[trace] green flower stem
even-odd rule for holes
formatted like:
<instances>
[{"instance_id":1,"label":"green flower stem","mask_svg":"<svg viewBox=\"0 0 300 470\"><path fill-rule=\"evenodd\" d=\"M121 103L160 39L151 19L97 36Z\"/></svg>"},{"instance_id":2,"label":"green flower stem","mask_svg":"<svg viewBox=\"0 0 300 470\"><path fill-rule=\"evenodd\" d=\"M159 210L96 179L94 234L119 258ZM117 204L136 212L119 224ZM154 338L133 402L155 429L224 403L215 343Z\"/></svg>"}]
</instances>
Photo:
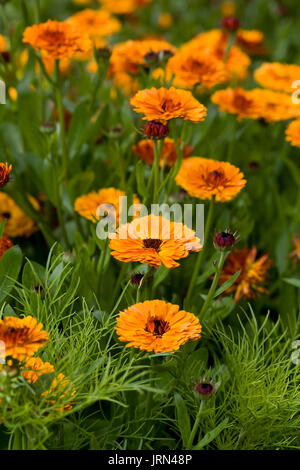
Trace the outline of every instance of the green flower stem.
<instances>
[{"instance_id":1,"label":"green flower stem","mask_svg":"<svg viewBox=\"0 0 300 470\"><path fill-rule=\"evenodd\" d=\"M209 291L201 310L199 315L199 319L203 321L203 320L213 298L217 287L218 283L222 270L227 254L226 252L221 252L220 255L219 262L218 262L215 275Z\"/></svg>"},{"instance_id":2,"label":"green flower stem","mask_svg":"<svg viewBox=\"0 0 300 470\"><path fill-rule=\"evenodd\" d=\"M29 23L29 18L28 11L27 9L25 0L21 0L21 7L23 18L25 25L25 26L29 25L30 21Z\"/></svg>"},{"instance_id":3,"label":"green flower stem","mask_svg":"<svg viewBox=\"0 0 300 470\"><path fill-rule=\"evenodd\" d=\"M183 156L183 152L184 144L183 139L180 144L179 141L178 136L174 136L174 144L176 148L177 154L177 159L175 164L173 168L169 173L165 181L161 186L161 190L167 184L167 188L164 200L165 202L167 201L171 191L173 182L174 182L177 175L180 169L182 162Z\"/></svg>"},{"instance_id":4,"label":"green flower stem","mask_svg":"<svg viewBox=\"0 0 300 470\"><path fill-rule=\"evenodd\" d=\"M199 427L201 416L202 413L204 408L204 400L201 400L200 404L195 421L188 441L186 446L186 450L192 450L194 440Z\"/></svg>"},{"instance_id":5,"label":"green flower stem","mask_svg":"<svg viewBox=\"0 0 300 470\"><path fill-rule=\"evenodd\" d=\"M59 60L56 60L55 64L56 74L56 83L55 87L56 95L56 101L58 110L60 126L60 132L62 145L63 157L63 163L62 178L63 180L67 179L68 173L68 150L66 138L65 122L64 117L63 107L62 90L62 86L60 74L59 69Z\"/></svg>"},{"instance_id":6,"label":"green flower stem","mask_svg":"<svg viewBox=\"0 0 300 470\"><path fill-rule=\"evenodd\" d=\"M194 289L197 278L202 264L203 257L210 233L213 218L214 206L214 197L211 198L209 207L207 219L205 228L203 248L198 255L194 268L191 280L189 286L185 302L186 306L189 306Z\"/></svg>"},{"instance_id":7,"label":"green flower stem","mask_svg":"<svg viewBox=\"0 0 300 470\"><path fill-rule=\"evenodd\" d=\"M147 192L146 201L149 202L149 200L152 194L153 194L152 200L153 204L158 202L159 192L159 163L164 141L164 139L161 139L158 144L156 140L153 140L154 148L154 161L152 167L150 176L147 187ZM152 192L152 188L154 188L153 193Z\"/></svg>"}]
</instances>

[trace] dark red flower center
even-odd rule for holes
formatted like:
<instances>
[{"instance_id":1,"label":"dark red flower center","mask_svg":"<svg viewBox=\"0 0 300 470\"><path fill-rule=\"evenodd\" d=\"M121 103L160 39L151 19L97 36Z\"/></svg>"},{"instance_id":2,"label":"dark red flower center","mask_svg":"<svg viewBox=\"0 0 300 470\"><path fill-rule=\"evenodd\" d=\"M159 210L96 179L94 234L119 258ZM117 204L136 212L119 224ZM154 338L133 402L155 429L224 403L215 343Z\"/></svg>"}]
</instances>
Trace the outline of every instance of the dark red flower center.
<instances>
[{"instance_id":1,"label":"dark red flower center","mask_svg":"<svg viewBox=\"0 0 300 470\"><path fill-rule=\"evenodd\" d=\"M219 170L215 170L208 173L207 179L207 183L213 187L217 187L223 184L224 184L225 175L222 169L217 169Z\"/></svg>"},{"instance_id":2,"label":"dark red flower center","mask_svg":"<svg viewBox=\"0 0 300 470\"><path fill-rule=\"evenodd\" d=\"M162 240L158 239L154 239L150 238L149 239L145 239L143 240L143 244L144 248L152 248L159 252L161 244L162 244Z\"/></svg>"},{"instance_id":3,"label":"dark red flower center","mask_svg":"<svg viewBox=\"0 0 300 470\"><path fill-rule=\"evenodd\" d=\"M145 331L149 332L155 336L163 336L170 328L170 326L168 322L164 320L156 318L150 317L147 322L146 324Z\"/></svg>"},{"instance_id":4,"label":"dark red flower center","mask_svg":"<svg viewBox=\"0 0 300 470\"><path fill-rule=\"evenodd\" d=\"M208 382L206 383L205 382L198 384L196 387L196 391L202 395L209 395L213 393L214 388L212 384Z\"/></svg>"}]
</instances>

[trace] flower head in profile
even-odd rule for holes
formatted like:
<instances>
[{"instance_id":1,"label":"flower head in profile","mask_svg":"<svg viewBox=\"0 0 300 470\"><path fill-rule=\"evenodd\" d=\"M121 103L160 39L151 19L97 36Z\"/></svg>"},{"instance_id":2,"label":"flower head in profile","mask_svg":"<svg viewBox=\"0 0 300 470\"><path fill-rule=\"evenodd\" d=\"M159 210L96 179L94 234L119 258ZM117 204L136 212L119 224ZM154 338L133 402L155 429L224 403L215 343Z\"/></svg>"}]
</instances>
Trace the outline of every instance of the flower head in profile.
<instances>
[{"instance_id":1,"label":"flower head in profile","mask_svg":"<svg viewBox=\"0 0 300 470\"><path fill-rule=\"evenodd\" d=\"M35 222L25 214L19 206L4 192L0 192L0 223L5 220L6 221L4 230L4 234L9 237L16 237L23 236L28 237L34 233L37 229ZM29 196L28 199L32 205L35 210L39 210L39 204L37 200L31 196Z\"/></svg>"},{"instance_id":2,"label":"flower head in profile","mask_svg":"<svg viewBox=\"0 0 300 470\"><path fill-rule=\"evenodd\" d=\"M296 119L289 124L286 130L286 141L290 142L292 146L300 147L300 119Z\"/></svg>"},{"instance_id":3,"label":"flower head in profile","mask_svg":"<svg viewBox=\"0 0 300 470\"><path fill-rule=\"evenodd\" d=\"M213 103L217 104L220 110L226 112L233 114L236 114L239 120L247 118L256 119L261 118L263 111L263 105L255 95L251 91L245 90L241 88L229 88L217 91L212 95L211 99Z\"/></svg>"},{"instance_id":4,"label":"flower head in profile","mask_svg":"<svg viewBox=\"0 0 300 470\"><path fill-rule=\"evenodd\" d=\"M282 92L265 89L261 89L257 88L250 91L250 92L255 99L261 102L262 108L260 118L268 122L272 122L283 121L291 119L300 117L300 110L299 106L295 106L292 101L291 96L292 95Z\"/></svg>"},{"instance_id":5,"label":"flower head in profile","mask_svg":"<svg viewBox=\"0 0 300 470\"><path fill-rule=\"evenodd\" d=\"M44 362L38 357L29 357L31 358L27 359L22 368L22 376L26 379L28 383L32 384L36 382L40 376L54 372L54 367L48 362Z\"/></svg>"},{"instance_id":6,"label":"flower head in profile","mask_svg":"<svg viewBox=\"0 0 300 470\"><path fill-rule=\"evenodd\" d=\"M1 235L3 236L0 239L0 259L6 251L12 247L13 245L12 241L7 237L5 235Z\"/></svg>"},{"instance_id":7,"label":"flower head in profile","mask_svg":"<svg viewBox=\"0 0 300 470\"><path fill-rule=\"evenodd\" d=\"M70 23L48 20L47 22L30 26L25 29L23 36L23 42L30 45L35 49L45 51L50 56L56 59L68 58L73 57L77 54L85 54L92 49L92 43L87 35L82 34L82 32L76 30Z\"/></svg>"},{"instance_id":8,"label":"flower head in profile","mask_svg":"<svg viewBox=\"0 0 300 470\"><path fill-rule=\"evenodd\" d=\"M105 205L108 213L114 209L116 218L116 223L118 224L120 216L122 212L122 207L120 207L120 199L126 196L125 192L115 188L111 187L109 188L105 188L98 191L94 191L87 194L79 197L75 200L74 207L75 211L87 219L93 221L100 219L100 215L98 211L99 206L102 206L105 210ZM141 203L135 195L132 203L137 206Z\"/></svg>"},{"instance_id":9,"label":"flower head in profile","mask_svg":"<svg viewBox=\"0 0 300 470\"><path fill-rule=\"evenodd\" d=\"M221 285L232 277L237 272L241 269L241 273L230 288L225 291L226 293L235 292L234 299L237 304L242 298L248 299L256 297L257 293L268 293L264 286L266 274L272 264L272 260L269 259L269 255L265 254L260 257L257 257L257 248L255 247L251 248L245 247L243 248L232 251L227 258L220 277L219 283Z\"/></svg>"},{"instance_id":10,"label":"flower head in profile","mask_svg":"<svg viewBox=\"0 0 300 470\"><path fill-rule=\"evenodd\" d=\"M300 237L296 235L294 235L293 238L293 250L289 255L292 259L294 263L300 262Z\"/></svg>"},{"instance_id":11,"label":"flower head in profile","mask_svg":"<svg viewBox=\"0 0 300 470\"><path fill-rule=\"evenodd\" d=\"M4 187L8 182L10 177L10 173L12 169L12 165L8 165L8 163L4 163L0 162L0 188Z\"/></svg>"},{"instance_id":12,"label":"flower head in profile","mask_svg":"<svg viewBox=\"0 0 300 470\"><path fill-rule=\"evenodd\" d=\"M36 319L31 316L27 316L23 318L11 317L5 317L0 320L0 340L5 343L6 353L6 357L11 357L20 360L33 356L46 342L49 338L48 333L43 328L42 323L38 323Z\"/></svg>"},{"instance_id":13,"label":"flower head in profile","mask_svg":"<svg viewBox=\"0 0 300 470\"><path fill-rule=\"evenodd\" d=\"M267 49L265 45L265 40L263 32L258 30L252 30L238 29L236 36L236 44L243 49L250 55L264 55L268 53Z\"/></svg>"},{"instance_id":14,"label":"flower head in profile","mask_svg":"<svg viewBox=\"0 0 300 470\"><path fill-rule=\"evenodd\" d=\"M166 121L178 118L196 123L204 120L207 114L206 107L193 97L192 92L185 90L177 89L173 87L169 89L163 87L158 89L154 88L141 90L137 92L130 102L136 112L144 115L143 119L148 120L157 120Z\"/></svg>"},{"instance_id":15,"label":"flower head in profile","mask_svg":"<svg viewBox=\"0 0 300 470\"><path fill-rule=\"evenodd\" d=\"M299 79L300 73L300 65L279 63L277 62L271 63L265 62L260 67L255 70L254 75L255 80L262 86L273 90L291 93L295 90L292 87L293 82Z\"/></svg>"},{"instance_id":16,"label":"flower head in profile","mask_svg":"<svg viewBox=\"0 0 300 470\"><path fill-rule=\"evenodd\" d=\"M179 305L174 305L161 300L152 300L134 305L119 313L116 330L120 340L129 343L125 346L138 348L147 351L154 351L155 353L170 352L176 351L185 343L189 340L197 340L200 336L201 330L201 326L197 317L193 314L179 309Z\"/></svg>"},{"instance_id":17,"label":"flower head in profile","mask_svg":"<svg viewBox=\"0 0 300 470\"><path fill-rule=\"evenodd\" d=\"M176 183L184 189L189 195L203 200L210 199L214 196L217 202L226 202L232 200L242 190L246 183L243 173L235 166L227 162L223 162L200 157L191 157L184 160L182 164L179 172L176 178Z\"/></svg>"},{"instance_id":18,"label":"flower head in profile","mask_svg":"<svg viewBox=\"0 0 300 470\"><path fill-rule=\"evenodd\" d=\"M190 252L202 250L202 246L199 239L195 236L195 232L187 227L180 223L172 222L166 218L154 215L151 215L137 218L130 223L118 226L117 233L111 236L110 247L112 256L118 260L124 262L136 262L145 263L156 268L162 265L170 269L179 266L176 260L186 258Z\"/></svg>"},{"instance_id":19,"label":"flower head in profile","mask_svg":"<svg viewBox=\"0 0 300 470\"><path fill-rule=\"evenodd\" d=\"M152 165L154 161L154 145L152 139L144 139L137 143L132 149L133 153L150 165ZM160 167L165 163L165 165L171 167L176 163L177 157L177 152L175 144L173 139L169 138L165 138L164 143L162 149L160 160ZM193 151L193 146L185 145L183 149L183 158L186 158L191 155Z\"/></svg>"},{"instance_id":20,"label":"flower head in profile","mask_svg":"<svg viewBox=\"0 0 300 470\"><path fill-rule=\"evenodd\" d=\"M123 15L128 15L133 13L137 10L144 7L152 1L153 0L99 0L100 4L104 7L103 8L113 13Z\"/></svg>"}]
</instances>

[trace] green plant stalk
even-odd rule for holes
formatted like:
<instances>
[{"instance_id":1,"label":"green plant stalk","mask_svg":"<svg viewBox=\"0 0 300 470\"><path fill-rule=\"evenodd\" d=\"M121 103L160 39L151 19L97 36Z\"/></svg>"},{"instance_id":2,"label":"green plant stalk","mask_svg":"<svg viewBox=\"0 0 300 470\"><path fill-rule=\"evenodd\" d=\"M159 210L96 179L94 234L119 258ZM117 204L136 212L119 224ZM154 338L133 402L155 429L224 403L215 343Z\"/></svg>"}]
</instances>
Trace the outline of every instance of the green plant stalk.
<instances>
[{"instance_id":1,"label":"green plant stalk","mask_svg":"<svg viewBox=\"0 0 300 470\"><path fill-rule=\"evenodd\" d=\"M174 143L176 148L177 154L177 159L175 164L173 168L169 173L167 176L166 180L162 183L160 190L162 190L165 185L167 185L167 189L164 200L165 202L167 201L172 188L172 185L180 169L182 163L184 143L182 139L180 144L179 141L178 136L174 136Z\"/></svg>"},{"instance_id":2,"label":"green plant stalk","mask_svg":"<svg viewBox=\"0 0 300 470\"><path fill-rule=\"evenodd\" d=\"M63 161L62 180L67 179L68 173L68 150L66 138L65 122L64 117L63 107L62 90L62 86L60 74L59 69L59 60L56 60L55 64L56 74L56 85L55 83L56 101L58 110L60 126L60 131L62 147L63 155Z\"/></svg>"},{"instance_id":3,"label":"green plant stalk","mask_svg":"<svg viewBox=\"0 0 300 470\"><path fill-rule=\"evenodd\" d=\"M203 411L204 405L204 400L201 400L201 401L197 414L189 439L186 446L186 450L192 450L194 440L200 423L201 415Z\"/></svg>"},{"instance_id":4,"label":"green plant stalk","mask_svg":"<svg viewBox=\"0 0 300 470\"><path fill-rule=\"evenodd\" d=\"M150 201L149 200L149 196L151 196L151 191L153 186L154 186L152 203L157 203L159 195L159 163L164 141L164 139L161 139L158 145L156 140L153 140L154 148L154 160L151 171L150 177L148 181L147 188L146 202Z\"/></svg>"},{"instance_id":5,"label":"green plant stalk","mask_svg":"<svg viewBox=\"0 0 300 470\"><path fill-rule=\"evenodd\" d=\"M211 198L209 207L207 220L205 228L203 248L202 249L198 255L194 268L191 280L189 286L185 302L188 307L194 290L195 285L201 266L205 249L207 245L207 240L210 234L213 217L214 207L214 197Z\"/></svg>"},{"instance_id":6,"label":"green plant stalk","mask_svg":"<svg viewBox=\"0 0 300 470\"><path fill-rule=\"evenodd\" d=\"M219 262L218 262L215 275L212 283L207 296L200 312L199 317L200 320L203 320L213 298L215 293L222 270L227 254L228 253L223 251L220 254Z\"/></svg>"}]
</instances>

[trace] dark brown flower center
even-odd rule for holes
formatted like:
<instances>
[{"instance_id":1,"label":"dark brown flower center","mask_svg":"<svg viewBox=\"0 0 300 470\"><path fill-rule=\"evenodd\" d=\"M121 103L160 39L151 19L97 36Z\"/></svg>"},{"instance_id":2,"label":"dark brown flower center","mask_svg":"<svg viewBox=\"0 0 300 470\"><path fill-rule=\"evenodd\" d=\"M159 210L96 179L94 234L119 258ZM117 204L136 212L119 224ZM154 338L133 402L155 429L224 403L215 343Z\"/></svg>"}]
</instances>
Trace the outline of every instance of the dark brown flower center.
<instances>
[{"instance_id":1,"label":"dark brown flower center","mask_svg":"<svg viewBox=\"0 0 300 470\"><path fill-rule=\"evenodd\" d=\"M29 329L28 327L18 328L10 327L12 328L8 328L5 334L6 338L8 339L10 343L17 344L24 343L28 337Z\"/></svg>"},{"instance_id":2,"label":"dark brown flower center","mask_svg":"<svg viewBox=\"0 0 300 470\"><path fill-rule=\"evenodd\" d=\"M247 108L251 105L251 101L243 96L236 94L234 98L233 103L236 108L240 110L243 110Z\"/></svg>"},{"instance_id":3,"label":"dark brown flower center","mask_svg":"<svg viewBox=\"0 0 300 470\"><path fill-rule=\"evenodd\" d=\"M173 111L174 109L174 104L172 100L171 99L167 99L163 102L162 107L163 111L168 112Z\"/></svg>"},{"instance_id":4,"label":"dark brown flower center","mask_svg":"<svg viewBox=\"0 0 300 470\"><path fill-rule=\"evenodd\" d=\"M207 183L213 187L217 187L224 183L225 176L223 170L221 169L217 170L215 170L208 173L207 178Z\"/></svg>"},{"instance_id":5,"label":"dark brown flower center","mask_svg":"<svg viewBox=\"0 0 300 470\"><path fill-rule=\"evenodd\" d=\"M1 216L5 219L9 219L11 216L12 215L8 212L5 212L1 213Z\"/></svg>"},{"instance_id":6,"label":"dark brown flower center","mask_svg":"<svg viewBox=\"0 0 300 470\"><path fill-rule=\"evenodd\" d=\"M163 240L158 239L154 239L150 238L149 239L145 239L143 240L143 244L144 248L152 248L159 252L162 241Z\"/></svg>"},{"instance_id":7,"label":"dark brown flower center","mask_svg":"<svg viewBox=\"0 0 300 470\"><path fill-rule=\"evenodd\" d=\"M150 317L147 322L146 324L145 331L146 331L154 335L154 336L158 336L162 337L170 328L169 324L167 321L154 317Z\"/></svg>"}]
</instances>

